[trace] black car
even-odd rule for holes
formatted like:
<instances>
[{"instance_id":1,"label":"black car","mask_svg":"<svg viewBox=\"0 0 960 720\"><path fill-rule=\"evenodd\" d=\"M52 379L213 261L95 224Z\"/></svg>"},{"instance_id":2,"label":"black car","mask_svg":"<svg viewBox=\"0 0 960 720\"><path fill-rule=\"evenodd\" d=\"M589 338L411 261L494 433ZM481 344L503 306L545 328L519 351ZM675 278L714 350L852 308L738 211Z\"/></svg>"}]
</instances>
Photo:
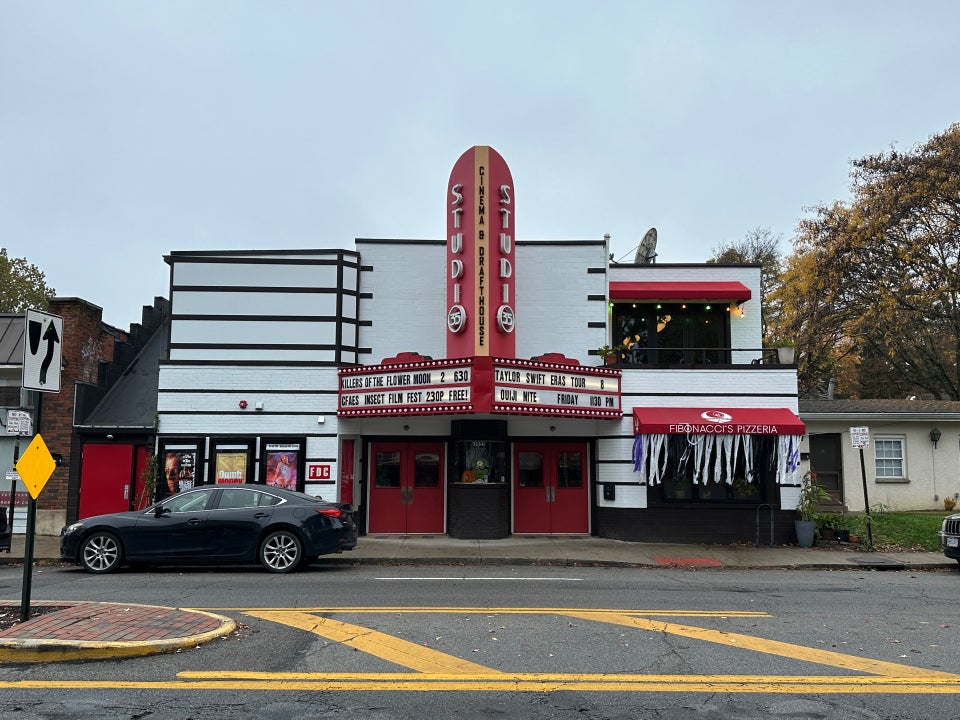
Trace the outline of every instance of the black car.
<instances>
[{"instance_id":1,"label":"black car","mask_svg":"<svg viewBox=\"0 0 960 720\"><path fill-rule=\"evenodd\" d=\"M310 495L262 485L244 484L201 486L169 497L144 510L92 516L62 528L60 548L61 561L82 565L90 573L114 572L122 563L155 564L246 564L259 562L268 572L285 573L307 564L321 555L353 549L357 543L357 530L348 507L331 503Z\"/></svg>"}]
</instances>

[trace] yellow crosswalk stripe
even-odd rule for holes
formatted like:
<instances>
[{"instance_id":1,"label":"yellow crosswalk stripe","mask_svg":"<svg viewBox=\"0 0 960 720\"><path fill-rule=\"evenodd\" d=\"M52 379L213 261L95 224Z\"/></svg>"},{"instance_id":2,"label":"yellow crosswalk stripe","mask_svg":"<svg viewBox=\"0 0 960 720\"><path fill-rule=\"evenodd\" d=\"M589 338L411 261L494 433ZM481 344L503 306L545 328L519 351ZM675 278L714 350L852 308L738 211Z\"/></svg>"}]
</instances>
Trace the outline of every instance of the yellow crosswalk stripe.
<instances>
[{"instance_id":1,"label":"yellow crosswalk stripe","mask_svg":"<svg viewBox=\"0 0 960 720\"><path fill-rule=\"evenodd\" d=\"M296 627L365 652L385 660L425 673L447 673L462 674L466 673L499 674L498 671L383 633L360 626L305 612L292 612L258 611L245 613L251 616Z\"/></svg>"}]
</instances>

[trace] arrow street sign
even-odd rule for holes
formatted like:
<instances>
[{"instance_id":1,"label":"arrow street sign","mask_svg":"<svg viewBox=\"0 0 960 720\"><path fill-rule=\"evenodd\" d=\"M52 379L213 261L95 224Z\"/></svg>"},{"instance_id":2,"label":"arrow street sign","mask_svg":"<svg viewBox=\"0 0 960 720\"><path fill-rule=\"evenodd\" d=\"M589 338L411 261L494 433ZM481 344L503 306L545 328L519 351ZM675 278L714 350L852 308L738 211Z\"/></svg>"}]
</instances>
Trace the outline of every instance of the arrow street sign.
<instances>
[{"instance_id":1,"label":"arrow street sign","mask_svg":"<svg viewBox=\"0 0 960 720\"><path fill-rule=\"evenodd\" d=\"M63 322L62 317L29 308L26 313L26 329L24 344L23 376L22 385L24 389L46 392L60 393L61 358L62 354Z\"/></svg>"}]
</instances>

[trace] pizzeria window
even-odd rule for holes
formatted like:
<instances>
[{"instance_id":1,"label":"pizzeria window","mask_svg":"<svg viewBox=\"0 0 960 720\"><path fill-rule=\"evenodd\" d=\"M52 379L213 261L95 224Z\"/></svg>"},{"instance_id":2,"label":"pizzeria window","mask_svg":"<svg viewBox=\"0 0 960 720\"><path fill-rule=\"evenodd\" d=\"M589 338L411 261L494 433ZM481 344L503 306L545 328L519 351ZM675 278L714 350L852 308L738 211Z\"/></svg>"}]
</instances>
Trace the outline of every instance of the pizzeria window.
<instances>
[{"instance_id":1,"label":"pizzeria window","mask_svg":"<svg viewBox=\"0 0 960 720\"><path fill-rule=\"evenodd\" d=\"M805 431L803 424L795 414L785 408L743 408L721 409L679 408L634 408L634 469L639 475L639 481L649 487L649 498L654 503L733 503L756 504L776 501L777 486L797 483L800 442Z\"/></svg>"}]
</instances>

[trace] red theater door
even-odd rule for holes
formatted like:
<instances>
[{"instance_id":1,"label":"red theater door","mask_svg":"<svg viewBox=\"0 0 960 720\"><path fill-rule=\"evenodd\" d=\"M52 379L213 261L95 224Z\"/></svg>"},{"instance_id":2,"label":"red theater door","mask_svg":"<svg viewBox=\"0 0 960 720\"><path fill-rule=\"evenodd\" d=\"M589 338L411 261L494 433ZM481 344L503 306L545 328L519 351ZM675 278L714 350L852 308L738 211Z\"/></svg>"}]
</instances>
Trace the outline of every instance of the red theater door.
<instances>
[{"instance_id":1,"label":"red theater door","mask_svg":"<svg viewBox=\"0 0 960 720\"><path fill-rule=\"evenodd\" d=\"M584 443L540 444L519 443L514 445L514 533L589 533L588 513L589 509L587 477L587 449Z\"/></svg>"},{"instance_id":2,"label":"red theater door","mask_svg":"<svg viewBox=\"0 0 960 720\"><path fill-rule=\"evenodd\" d=\"M444 529L444 485L443 481L444 447L441 443L372 443L369 485L369 533L442 533Z\"/></svg>"}]
</instances>

